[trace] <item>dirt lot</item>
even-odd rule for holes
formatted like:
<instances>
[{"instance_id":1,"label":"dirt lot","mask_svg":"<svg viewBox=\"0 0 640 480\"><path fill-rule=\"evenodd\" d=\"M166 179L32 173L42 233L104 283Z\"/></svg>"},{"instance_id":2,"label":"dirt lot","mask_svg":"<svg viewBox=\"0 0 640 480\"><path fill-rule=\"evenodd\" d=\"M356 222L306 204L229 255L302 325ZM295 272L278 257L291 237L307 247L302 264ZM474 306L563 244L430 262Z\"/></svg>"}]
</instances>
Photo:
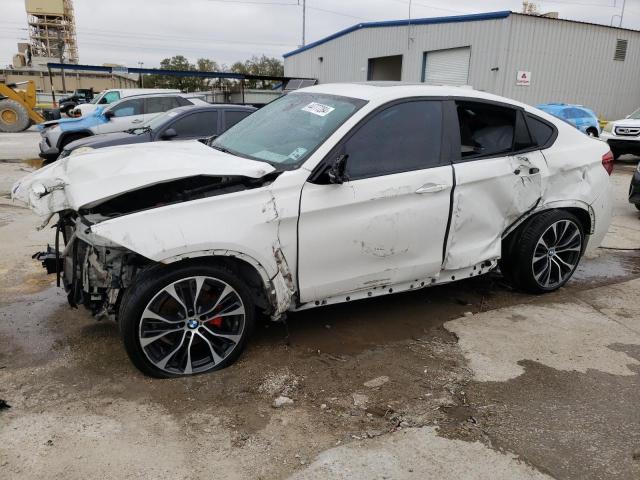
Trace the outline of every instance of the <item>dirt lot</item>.
<instances>
[{"instance_id":1,"label":"dirt lot","mask_svg":"<svg viewBox=\"0 0 640 480\"><path fill-rule=\"evenodd\" d=\"M54 478L288 478L493 478L640 479L640 279L640 215L624 198L635 163L632 158L617 164L613 179L617 195L616 217L604 249L584 260L573 282L555 294L536 298L511 291L496 273L447 286L295 314L289 318L289 339L282 324L262 324L239 362L224 371L188 379L153 380L140 375L128 361L115 324L95 322L86 311L69 309L64 296L29 255L53 239L51 231L35 231L38 219L6 198L11 182L33 167L33 163L0 161L0 272L0 397L12 407L0 411L0 479ZM284 394L294 403L274 409L274 399Z\"/></svg>"}]
</instances>

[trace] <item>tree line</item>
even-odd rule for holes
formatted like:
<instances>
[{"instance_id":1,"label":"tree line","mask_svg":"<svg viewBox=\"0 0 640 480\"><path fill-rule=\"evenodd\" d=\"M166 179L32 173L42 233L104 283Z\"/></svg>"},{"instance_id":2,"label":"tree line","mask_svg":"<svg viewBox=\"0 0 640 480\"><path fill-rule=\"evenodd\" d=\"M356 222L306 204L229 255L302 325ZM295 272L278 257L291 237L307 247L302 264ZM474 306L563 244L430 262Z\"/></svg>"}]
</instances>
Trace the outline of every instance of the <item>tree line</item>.
<instances>
[{"instance_id":1,"label":"tree line","mask_svg":"<svg viewBox=\"0 0 640 480\"><path fill-rule=\"evenodd\" d=\"M194 63L190 63L188 59L180 54L169 58L163 59L160 63L160 68L168 70L229 72L246 74L272 76L284 76L284 67L282 61L277 58L264 56L254 56L243 62L236 62L229 67L207 58L200 58ZM223 85L229 87L234 84L234 80L192 77L179 77L167 75L154 75L144 75L144 88L172 88L184 91L204 91ZM266 88L271 82L248 80L244 83L247 88Z\"/></svg>"}]
</instances>

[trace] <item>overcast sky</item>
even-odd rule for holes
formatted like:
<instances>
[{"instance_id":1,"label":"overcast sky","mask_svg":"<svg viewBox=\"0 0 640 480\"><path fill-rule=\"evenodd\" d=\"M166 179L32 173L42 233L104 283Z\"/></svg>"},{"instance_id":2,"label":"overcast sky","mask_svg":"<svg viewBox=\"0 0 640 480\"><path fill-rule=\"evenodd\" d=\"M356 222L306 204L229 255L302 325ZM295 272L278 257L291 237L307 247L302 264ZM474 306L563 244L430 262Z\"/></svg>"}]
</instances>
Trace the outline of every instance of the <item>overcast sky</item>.
<instances>
[{"instance_id":1,"label":"overcast sky","mask_svg":"<svg viewBox=\"0 0 640 480\"><path fill-rule=\"evenodd\" d=\"M294 0L74 0L80 62L87 64L118 63L131 66L143 61L145 67L156 67L161 59L182 53L191 60L204 57L228 64L262 54L279 57L284 53L294 49L301 43L302 10ZM307 43L311 42L360 22L408 18L409 0L307 0ZM412 0L412 18L443 16L503 10L521 11L522 0ZM585 21L610 25L612 15L620 13L623 0L545 0L537 2L543 11L558 11L561 18ZM0 0L2 14L0 18L0 66L9 65L16 50L16 42L27 38L24 0ZM640 0L627 0L623 27L640 30Z\"/></svg>"}]
</instances>

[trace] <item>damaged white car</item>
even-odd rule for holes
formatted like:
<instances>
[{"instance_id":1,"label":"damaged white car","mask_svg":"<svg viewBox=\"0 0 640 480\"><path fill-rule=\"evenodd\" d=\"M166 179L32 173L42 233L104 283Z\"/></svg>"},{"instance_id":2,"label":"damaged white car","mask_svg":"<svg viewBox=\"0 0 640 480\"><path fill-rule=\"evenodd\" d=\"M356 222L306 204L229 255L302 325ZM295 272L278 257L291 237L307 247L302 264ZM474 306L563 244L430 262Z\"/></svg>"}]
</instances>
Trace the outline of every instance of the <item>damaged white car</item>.
<instances>
[{"instance_id":1,"label":"damaged white car","mask_svg":"<svg viewBox=\"0 0 640 480\"><path fill-rule=\"evenodd\" d=\"M261 109L219 137L210 147L198 142L172 142L108 148L69 157L29 175L14 186L13 197L26 203L47 221L56 216L55 246L38 257L62 281L71 305L85 305L96 317L118 320L126 349L133 363L146 374L162 378L187 375L223 368L237 359L260 311L275 320L292 311L417 289L483 274L499 266L514 286L531 293L551 292L568 282L587 246L597 247L608 229L611 213L609 178L614 161L606 144L590 138L564 122L527 105L468 89L394 84L335 84L317 86L290 93Z\"/></svg>"}]
</instances>

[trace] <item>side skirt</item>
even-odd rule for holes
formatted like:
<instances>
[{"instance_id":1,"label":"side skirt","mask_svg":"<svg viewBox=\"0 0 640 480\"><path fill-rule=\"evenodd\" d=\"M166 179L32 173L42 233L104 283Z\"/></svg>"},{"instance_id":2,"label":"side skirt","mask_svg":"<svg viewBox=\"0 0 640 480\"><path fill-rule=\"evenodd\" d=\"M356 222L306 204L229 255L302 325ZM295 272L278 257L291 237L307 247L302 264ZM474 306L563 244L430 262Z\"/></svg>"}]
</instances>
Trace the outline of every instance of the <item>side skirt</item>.
<instances>
[{"instance_id":1,"label":"side skirt","mask_svg":"<svg viewBox=\"0 0 640 480\"><path fill-rule=\"evenodd\" d=\"M443 270L435 277L430 277L397 284L384 285L340 295L310 302L291 308L290 311L301 311L327 305L331 305L369 298L422 289L432 286L449 283L466 278L477 276L487 273L492 270L497 266L497 259L482 262L473 266L457 270Z\"/></svg>"}]
</instances>

